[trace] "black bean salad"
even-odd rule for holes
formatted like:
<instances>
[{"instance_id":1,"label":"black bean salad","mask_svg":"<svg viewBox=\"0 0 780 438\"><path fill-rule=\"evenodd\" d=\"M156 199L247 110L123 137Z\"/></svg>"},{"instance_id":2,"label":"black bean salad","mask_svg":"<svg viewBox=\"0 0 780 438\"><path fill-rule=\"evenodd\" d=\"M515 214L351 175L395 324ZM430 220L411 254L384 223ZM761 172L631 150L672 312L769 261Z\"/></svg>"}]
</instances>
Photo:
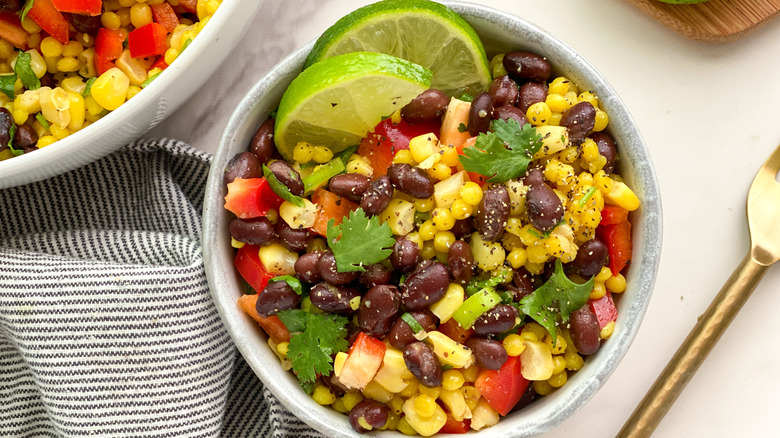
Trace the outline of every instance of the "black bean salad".
<instances>
[{"instance_id":1,"label":"black bean salad","mask_svg":"<svg viewBox=\"0 0 780 438\"><path fill-rule=\"evenodd\" d=\"M237 304L267 332L269 346L316 402L345 414L357 432L379 429L424 436L480 430L562 387L613 332L618 313L612 297L626 290L625 272L631 257L631 224L628 213L639 208L640 201L619 175L616 142L607 132L609 118L596 95L563 76L555 76L544 54L516 51L491 57L492 80L483 92L452 97L435 88L425 90L381 122L358 143L342 150L307 142L295 143L287 160L280 158L273 117L260 124L248 149L232 158L225 171L225 207L236 216L230 224L236 267L248 288Z\"/></svg>"}]
</instances>

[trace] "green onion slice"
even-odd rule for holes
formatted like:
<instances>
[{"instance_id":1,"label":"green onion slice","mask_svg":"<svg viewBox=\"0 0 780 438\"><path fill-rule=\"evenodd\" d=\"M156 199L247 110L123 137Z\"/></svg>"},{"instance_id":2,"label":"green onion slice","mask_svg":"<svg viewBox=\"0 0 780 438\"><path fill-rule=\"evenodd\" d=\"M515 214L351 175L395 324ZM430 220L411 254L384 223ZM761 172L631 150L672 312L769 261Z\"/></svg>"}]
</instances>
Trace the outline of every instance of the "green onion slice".
<instances>
[{"instance_id":1,"label":"green onion slice","mask_svg":"<svg viewBox=\"0 0 780 438\"><path fill-rule=\"evenodd\" d=\"M323 165L304 178L303 177L304 192L308 193L324 185L333 177L343 172L346 168L342 160L338 156L327 163Z\"/></svg>"},{"instance_id":2,"label":"green onion slice","mask_svg":"<svg viewBox=\"0 0 780 438\"><path fill-rule=\"evenodd\" d=\"M496 292L489 288L485 288L474 294L464 301L462 305L458 308L452 316L461 326L466 329L470 328L477 319L483 314L497 305L501 303L501 298Z\"/></svg>"}]
</instances>

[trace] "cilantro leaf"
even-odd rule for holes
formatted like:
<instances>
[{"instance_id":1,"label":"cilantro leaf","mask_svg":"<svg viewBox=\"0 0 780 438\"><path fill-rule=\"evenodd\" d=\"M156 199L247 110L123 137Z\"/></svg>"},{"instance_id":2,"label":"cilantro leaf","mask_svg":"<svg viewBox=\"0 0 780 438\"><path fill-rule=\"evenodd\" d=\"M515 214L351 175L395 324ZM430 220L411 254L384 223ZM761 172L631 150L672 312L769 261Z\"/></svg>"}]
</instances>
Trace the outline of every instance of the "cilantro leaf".
<instances>
[{"instance_id":1,"label":"cilantro leaf","mask_svg":"<svg viewBox=\"0 0 780 438\"><path fill-rule=\"evenodd\" d=\"M301 197L298 196L291 193L287 186L286 186L280 182L269 168L264 164L262 167L263 173L272 191L278 195L283 199L291 203L296 206L303 208L305 205Z\"/></svg>"},{"instance_id":2,"label":"cilantro leaf","mask_svg":"<svg viewBox=\"0 0 780 438\"><path fill-rule=\"evenodd\" d=\"M468 130L467 126L463 123L460 123L457 128L458 132L463 133L463 132L467 132Z\"/></svg>"},{"instance_id":3,"label":"cilantro leaf","mask_svg":"<svg viewBox=\"0 0 780 438\"><path fill-rule=\"evenodd\" d=\"M300 280L294 276L288 275L282 275L269 279L269 282L273 282L282 281L286 282L294 291L297 295L301 295L303 292L303 286Z\"/></svg>"},{"instance_id":4,"label":"cilantro leaf","mask_svg":"<svg viewBox=\"0 0 780 438\"><path fill-rule=\"evenodd\" d=\"M0 76L0 92L4 93L7 97L8 96L10 100L15 98L15 84L17 78L15 74L4 75Z\"/></svg>"},{"instance_id":5,"label":"cilantro leaf","mask_svg":"<svg viewBox=\"0 0 780 438\"><path fill-rule=\"evenodd\" d=\"M19 51L14 68L14 72L21 80L24 87L29 90L33 90L41 88L41 84L39 79L32 70L31 63L31 56L28 52Z\"/></svg>"},{"instance_id":6,"label":"cilantro leaf","mask_svg":"<svg viewBox=\"0 0 780 438\"><path fill-rule=\"evenodd\" d=\"M477 137L476 144L463 149L464 155L459 158L466 171L478 173L489 178L487 182L505 182L524 175L534 154L539 150L542 144L542 138L529 123L522 127L516 120L509 119L505 120L496 120L491 123L492 132L482 133Z\"/></svg>"},{"instance_id":7,"label":"cilantro leaf","mask_svg":"<svg viewBox=\"0 0 780 438\"><path fill-rule=\"evenodd\" d=\"M366 271L363 266L377 263L389 257L392 252L392 247L395 242L392 232L386 223L381 223L375 215L368 219L362 207L350 213L349 217L345 217L342 223L338 226L334 226L334 219L329 220L327 230L327 240L336 260L338 272Z\"/></svg>"},{"instance_id":8,"label":"cilantro leaf","mask_svg":"<svg viewBox=\"0 0 780 438\"><path fill-rule=\"evenodd\" d=\"M546 283L527 296L520 300L521 311L533 319L548 330L554 343L556 339L556 322L560 313L562 323L568 321L571 313L586 304L595 281L595 276L583 284L574 283L566 277L560 259L557 259L554 273Z\"/></svg>"},{"instance_id":9,"label":"cilantro leaf","mask_svg":"<svg viewBox=\"0 0 780 438\"><path fill-rule=\"evenodd\" d=\"M493 290L497 286L501 284L510 282L512 279L513 271L507 268L502 268L500 271L496 270L497 273L486 279L473 278L466 286L465 291L468 297L478 292L483 289L489 289Z\"/></svg>"},{"instance_id":10,"label":"cilantro leaf","mask_svg":"<svg viewBox=\"0 0 780 438\"><path fill-rule=\"evenodd\" d=\"M86 97L91 95L91 88L94 82L96 81L97 77L92 77L88 79L87 79L85 88L81 96ZM151 79L147 79L148 82Z\"/></svg>"},{"instance_id":11,"label":"cilantro leaf","mask_svg":"<svg viewBox=\"0 0 780 438\"><path fill-rule=\"evenodd\" d=\"M26 17L27 14L32 7L35 1L36 0L26 0L26 1L20 13L19 12L20 21L23 21Z\"/></svg>"},{"instance_id":12,"label":"cilantro leaf","mask_svg":"<svg viewBox=\"0 0 780 438\"><path fill-rule=\"evenodd\" d=\"M465 93L460 96L459 100L466 102L473 102L474 98L474 97L467 93Z\"/></svg>"},{"instance_id":13,"label":"cilantro leaf","mask_svg":"<svg viewBox=\"0 0 780 438\"><path fill-rule=\"evenodd\" d=\"M290 333L303 332L306 326L306 316L307 312L299 309L293 309L291 310L286 310L278 312L276 316L281 320Z\"/></svg>"},{"instance_id":14,"label":"cilantro leaf","mask_svg":"<svg viewBox=\"0 0 780 438\"><path fill-rule=\"evenodd\" d=\"M307 385L313 383L316 379L318 374L327 376L333 369L331 356L338 352L347 350L348 346L346 325L350 322L347 317L334 314L318 315L297 310L305 316L293 313L284 313L293 311L278 312L280 319L286 318L292 322L294 328L299 328L302 319L305 326L302 332L291 336L287 357L292 363L292 368L305 390ZM292 319L287 317L293 314Z\"/></svg>"},{"instance_id":15,"label":"cilantro leaf","mask_svg":"<svg viewBox=\"0 0 780 438\"><path fill-rule=\"evenodd\" d=\"M9 140L7 145L11 152L13 156L18 156L23 155L24 151L13 148L13 143L17 129L17 125L15 123L11 123L9 130Z\"/></svg>"}]
</instances>

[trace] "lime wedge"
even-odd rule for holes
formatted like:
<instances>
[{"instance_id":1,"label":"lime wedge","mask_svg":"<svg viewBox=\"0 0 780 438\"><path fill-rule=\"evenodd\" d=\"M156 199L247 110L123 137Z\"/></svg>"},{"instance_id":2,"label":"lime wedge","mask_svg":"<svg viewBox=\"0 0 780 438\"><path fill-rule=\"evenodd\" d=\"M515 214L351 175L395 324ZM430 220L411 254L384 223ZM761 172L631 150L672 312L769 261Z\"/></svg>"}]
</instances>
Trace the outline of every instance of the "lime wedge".
<instances>
[{"instance_id":1,"label":"lime wedge","mask_svg":"<svg viewBox=\"0 0 780 438\"><path fill-rule=\"evenodd\" d=\"M459 97L464 93L475 95L486 90L491 80L489 64L483 44L472 27L455 12L441 4L426 0L385 0L358 9L340 19L322 34L315 44L307 59L306 68L323 59L346 53L362 51L384 53L405 59L429 69L433 72L432 88L436 88L451 96Z\"/></svg>"},{"instance_id":2,"label":"lime wedge","mask_svg":"<svg viewBox=\"0 0 780 438\"><path fill-rule=\"evenodd\" d=\"M432 72L420 66L399 58L379 53L359 52L336 56L317 63L304 71L292 81L282 98L277 113L274 138L278 150L286 160L291 161L293 148L300 142L307 142L313 145L328 146L335 154L357 143L385 117L390 116L430 86Z\"/></svg>"}]
</instances>

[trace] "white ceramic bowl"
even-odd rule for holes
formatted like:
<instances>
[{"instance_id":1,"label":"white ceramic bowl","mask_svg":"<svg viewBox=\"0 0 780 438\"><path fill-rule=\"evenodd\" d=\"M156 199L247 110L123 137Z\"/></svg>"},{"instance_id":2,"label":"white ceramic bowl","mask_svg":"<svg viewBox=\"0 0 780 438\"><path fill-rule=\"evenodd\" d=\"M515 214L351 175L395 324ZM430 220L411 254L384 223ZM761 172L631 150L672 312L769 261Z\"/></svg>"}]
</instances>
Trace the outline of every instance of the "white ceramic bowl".
<instances>
[{"instance_id":1,"label":"white ceramic bowl","mask_svg":"<svg viewBox=\"0 0 780 438\"><path fill-rule=\"evenodd\" d=\"M522 48L546 55L557 73L564 74L597 94L610 116L609 131L616 140L620 156L620 172L642 201L642 207L632 215L634 251L631 266L627 275L627 288L618 301L619 316L613 335L561 389L502 419L497 425L472 434L487 437L525 437L540 434L558 425L585 403L603 384L626 353L638 329L648 304L658 267L662 235L659 189L648 153L634 122L615 92L600 74L578 54L548 33L520 18L477 5L455 2L447 4L471 23L482 38L489 54ZM232 216L222 208L225 189L222 180L223 170L231 157L246 149L253 132L278 103L286 87L300 71L311 44L295 52L281 62L252 88L233 114L223 134L212 164L206 193L203 236L206 270L212 294L224 322L239 350L258 376L290 411L317 430L332 436L360 436L349 425L346 416L319 405L301 391L293 375L283 370L276 357L267 346L266 337L257 324L239 310L235 304L241 293L239 278L233 266L233 255L228 228ZM393 432L379 432L376 436L401 436Z\"/></svg>"},{"instance_id":2,"label":"white ceramic bowl","mask_svg":"<svg viewBox=\"0 0 780 438\"><path fill-rule=\"evenodd\" d=\"M0 162L0 189L44 179L76 168L98 159L132 141L161 122L197 91L215 71L223 65L223 61L239 41L263 2L259 0L224 0L212 18L181 56L148 86L132 99L90 126L40 150Z\"/></svg>"}]
</instances>

